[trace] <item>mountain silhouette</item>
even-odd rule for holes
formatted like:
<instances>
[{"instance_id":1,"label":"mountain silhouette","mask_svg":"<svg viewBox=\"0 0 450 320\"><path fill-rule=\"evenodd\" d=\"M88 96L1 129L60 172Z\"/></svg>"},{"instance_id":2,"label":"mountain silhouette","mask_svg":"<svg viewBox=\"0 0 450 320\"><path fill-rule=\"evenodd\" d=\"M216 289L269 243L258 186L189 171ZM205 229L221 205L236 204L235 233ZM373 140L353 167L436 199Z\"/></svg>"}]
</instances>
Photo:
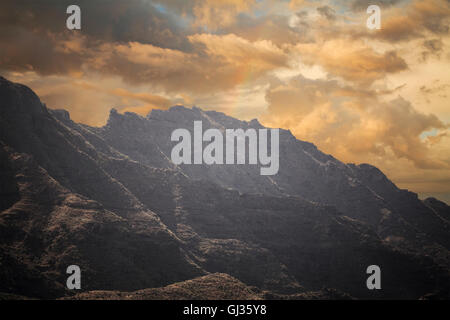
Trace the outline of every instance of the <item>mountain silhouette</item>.
<instances>
[{"instance_id":1,"label":"mountain silhouette","mask_svg":"<svg viewBox=\"0 0 450 320\"><path fill-rule=\"evenodd\" d=\"M186 297L205 298L274 299L336 298L393 299L450 298L450 211L446 204L432 198L421 201L415 193L397 188L379 169L368 164L346 164L320 151L311 143L298 140L287 130L280 129L280 163L278 175L261 177L258 167L250 165L174 165L169 157L175 142L170 141L171 132L178 128L191 128L195 120L202 120L204 129L264 128L257 120L241 121L218 112L175 106L166 111L154 110L146 117L131 113L120 114L113 108L104 127L93 127L72 121L67 111L47 109L33 90L0 77L0 291L6 297L53 298L124 298L129 291L132 297L175 299ZM80 266L82 273L82 293L66 289L66 267L73 264ZM379 265L382 271L382 290L368 290L366 268L370 265ZM229 293L237 287L235 296Z\"/></svg>"}]
</instances>

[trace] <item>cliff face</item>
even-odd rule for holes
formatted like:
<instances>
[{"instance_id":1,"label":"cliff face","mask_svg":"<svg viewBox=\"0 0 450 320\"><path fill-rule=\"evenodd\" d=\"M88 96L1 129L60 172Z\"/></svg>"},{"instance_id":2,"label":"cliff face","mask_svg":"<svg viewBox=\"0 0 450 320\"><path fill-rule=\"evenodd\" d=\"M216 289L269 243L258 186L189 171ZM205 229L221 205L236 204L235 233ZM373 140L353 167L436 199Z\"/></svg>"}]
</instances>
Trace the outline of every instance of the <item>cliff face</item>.
<instances>
[{"instance_id":1,"label":"cliff face","mask_svg":"<svg viewBox=\"0 0 450 320\"><path fill-rule=\"evenodd\" d=\"M2 166L2 211L0 217L0 260L1 291L40 297L52 297L64 294L67 265L79 264L83 271L85 289L101 288L127 290L162 285L204 274L204 271L190 261L179 240L161 221L157 214L151 211L118 181L104 170L103 165L108 159L79 134L57 120L28 88L0 79L1 136L0 155Z\"/></svg>"},{"instance_id":2,"label":"cliff face","mask_svg":"<svg viewBox=\"0 0 450 320\"><path fill-rule=\"evenodd\" d=\"M343 163L329 155L323 153L310 143L297 140L289 131L280 130L280 168L278 174L271 176L260 176L259 167L252 165L181 165L177 168L191 178L207 180L225 188L231 188L243 193L259 193L269 195L296 195L308 200L334 206L346 215L369 224L378 229L383 237L392 236L391 231L386 231L383 223L389 214L391 220L397 220L398 228L408 224L420 231L427 233L435 241L449 249L450 243L448 217L445 219L419 200L414 193L399 189L378 169L368 164L356 165ZM123 115L112 111L107 126L94 130L117 150L126 154L135 160L156 168L174 168L169 159L173 145L169 138L172 131L178 128L192 129L194 120L202 120L204 129L216 128L222 131L229 128L258 129L263 127L255 120L248 122L235 119L214 111L203 111L197 108L189 109L179 106L166 111L154 110L145 118L129 113Z\"/></svg>"},{"instance_id":3,"label":"cliff face","mask_svg":"<svg viewBox=\"0 0 450 320\"><path fill-rule=\"evenodd\" d=\"M65 268L72 263L81 266L83 290L131 291L162 286L214 272L225 273L254 288L260 297L308 297L310 292L332 287L357 298L417 298L430 293L444 298L449 291L450 241L448 205L431 199L421 202L414 193L399 189L378 169L369 165L345 164L321 152L312 144L295 139L288 131L280 130L280 170L276 176L261 176L258 167L249 165L174 165L169 158L174 143L170 141L171 132L178 128L192 128L194 120L202 120L204 130L211 128L262 128L258 121L245 122L214 112L174 107L166 111L155 110L145 118L132 113L120 114L112 110L106 127L95 128L73 122L65 110L48 110L30 89L0 78L0 161L1 167L0 198L0 292L33 297L55 297L73 294L65 289ZM383 291L368 291L365 285L367 265L378 264L383 272ZM213 281L226 283L230 280L221 276ZM170 291L164 291L164 297L170 298Z\"/></svg>"}]
</instances>

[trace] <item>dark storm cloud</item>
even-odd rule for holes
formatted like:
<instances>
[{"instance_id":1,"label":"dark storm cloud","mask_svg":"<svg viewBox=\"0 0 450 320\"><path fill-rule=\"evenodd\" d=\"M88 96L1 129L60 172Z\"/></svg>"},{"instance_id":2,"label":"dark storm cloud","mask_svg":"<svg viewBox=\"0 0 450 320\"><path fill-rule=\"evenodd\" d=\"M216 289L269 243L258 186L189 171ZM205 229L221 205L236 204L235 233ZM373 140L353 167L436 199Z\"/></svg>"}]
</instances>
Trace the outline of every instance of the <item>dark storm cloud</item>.
<instances>
[{"instance_id":1,"label":"dark storm cloud","mask_svg":"<svg viewBox=\"0 0 450 320\"><path fill-rule=\"evenodd\" d=\"M72 4L80 5L82 18L82 29L80 33L93 39L102 41L125 42L134 41L166 48L180 49L188 44L181 29L177 25L172 17L158 10L150 1L140 0L104 0L100 1L82 0L41 0L37 1L29 0L1 0L0 5L0 27L20 28L42 32L61 33L68 33L66 26L66 8Z\"/></svg>"},{"instance_id":2,"label":"dark storm cloud","mask_svg":"<svg viewBox=\"0 0 450 320\"><path fill-rule=\"evenodd\" d=\"M78 71L81 67L85 54L81 53L60 51L58 47L55 47L54 38L48 36L42 33L31 32L23 28L7 26L0 29L0 70L23 71L29 71L34 70L43 75L56 74L65 74Z\"/></svg>"},{"instance_id":3,"label":"dark storm cloud","mask_svg":"<svg viewBox=\"0 0 450 320\"><path fill-rule=\"evenodd\" d=\"M80 73L85 63L96 59L97 48L103 44L137 42L165 48L189 51L190 44L184 33L170 16L158 10L149 1L141 0L106 0L98 1L78 0L42 0L38 1L26 0L1 0L0 5L0 70L7 71L34 71L42 75L57 74ZM66 10L70 4L75 4L81 7L81 30L67 30L66 25L67 15Z\"/></svg>"}]
</instances>

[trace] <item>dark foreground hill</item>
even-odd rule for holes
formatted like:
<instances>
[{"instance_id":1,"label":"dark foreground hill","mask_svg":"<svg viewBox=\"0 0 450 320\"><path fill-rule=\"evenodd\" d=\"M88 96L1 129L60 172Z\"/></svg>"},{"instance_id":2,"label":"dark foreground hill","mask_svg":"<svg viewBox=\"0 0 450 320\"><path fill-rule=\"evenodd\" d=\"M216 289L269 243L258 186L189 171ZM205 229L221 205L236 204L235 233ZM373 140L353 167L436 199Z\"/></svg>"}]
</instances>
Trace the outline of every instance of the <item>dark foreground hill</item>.
<instances>
[{"instance_id":1,"label":"dark foreground hill","mask_svg":"<svg viewBox=\"0 0 450 320\"><path fill-rule=\"evenodd\" d=\"M256 292L238 280L226 274L215 273L185 281L172 284L164 287L158 288L145 289L132 292L108 291L92 291L79 294L69 298L79 300L157 300L175 299L179 300L183 299L196 300L200 299L223 300L257 300L261 299L261 294Z\"/></svg>"},{"instance_id":2,"label":"dark foreground hill","mask_svg":"<svg viewBox=\"0 0 450 320\"><path fill-rule=\"evenodd\" d=\"M449 298L450 274L450 248L449 207L435 199L419 200L415 193L398 189L383 173L373 166L345 164L321 152L312 144L295 139L288 131L280 130L280 172L274 176L261 176L255 166L186 165L176 166L170 162L170 133L177 128L192 128L194 120L202 120L204 128L260 128L258 121L245 122L214 112L174 107L167 111L155 110L146 118L130 113L120 114L112 110L106 127L96 128L73 122L65 110L49 110L29 88L0 78L0 291L11 297L18 296L41 298L71 297L75 292L65 289L67 265L78 264L82 271L82 293L75 296L97 298L99 289L108 298L132 297L139 298L141 291L154 298L173 298L192 297L179 292L185 285L202 288L201 297L226 298L229 283L248 288L248 298L326 298L351 296L357 298L419 298L425 296ZM368 290L366 286L366 267L373 264L380 265L382 272L382 290ZM212 276L197 278L211 273L223 273L228 275L213 276L210 288L201 285Z\"/></svg>"}]
</instances>

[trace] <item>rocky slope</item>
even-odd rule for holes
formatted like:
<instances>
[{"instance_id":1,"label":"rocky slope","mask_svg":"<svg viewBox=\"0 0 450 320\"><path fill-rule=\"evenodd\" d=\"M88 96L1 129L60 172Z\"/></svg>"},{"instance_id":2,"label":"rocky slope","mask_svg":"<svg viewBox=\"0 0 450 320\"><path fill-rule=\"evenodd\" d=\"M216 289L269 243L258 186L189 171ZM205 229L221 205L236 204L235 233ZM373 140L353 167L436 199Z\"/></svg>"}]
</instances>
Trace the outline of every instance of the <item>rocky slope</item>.
<instances>
[{"instance_id":1,"label":"rocky slope","mask_svg":"<svg viewBox=\"0 0 450 320\"><path fill-rule=\"evenodd\" d=\"M112 109L107 126L95 128L73 122L65 110L49 110L29 88L0 78L0 258L0 293L38 298L70 296L74 293L65 288L65 268L72 263L82 267L82 290L110 290L114 292L78 294L77 298L182 298L205 297L226 298L229 286L242 282L253 289L238 297L300 298L418 298L431 293L434 297L449 298L450 260L449 206L432 198L422 202L411 192L399 189L377 169L369 165L345 164L321 152L312 144L296 140L288 131L280 130L280 170L277 176L260 176L258 167L247 165L234 166L174 165L170 160L170 133L177 128L192 128L194 120L202 120L204 128L260 128L258 121L243 122L220 113L175 107L167 111L155 110L145 118L132 113L120 114ZM365 285L367 265L378 264L382 270L383 291L368 291ZM200 295L185 292L184 285L169 286L173 282L184 281L210 273L223 273L233 276L209 276L185 283L190 288L203 288ZM145 289L168 285L165 289ZM219 285L205 285L209 280ZM142 290L128 294L119 292Z\"/></svg>"},{"instance_id":2,"label":"rocky slope","mask_svg":"<svg viewBox=\"0 0 450 320\"><path fill-rule=\"evenodd\" d=\"M406 224L424 233L448 249L450 248L449 225L448 217L441 216L418 199L417 195L406 190L400 190L378 169L367 164L357 165L343 163L334 158L319 151L313 144L297 140L289 131L280 130L280 170L276 176L260 176L258 166L246 165L233 166L227 165L180 165L178 169L192 179L205 179L225 188L232 188L242 193L260 193L270 195L299 195L307 200L332 205L346 215L367 223L377 228L384 237L392 235L385 231L383 223L389 214L392 220L402 220L396 221L398 232ZM117 150L137 161L156 168L174 168L169 158L174 144L168 138L173 130L180 128L192 129L194 120L202 120L203 129L216 128L224 132L225 128L262 128L257 120L241 121L213 111L203 111L197 108L189 109L179 106L166 111L154 110L145 118L131 113L120 114L112 109L107 125L102 128L91 128L100 136ZM405 236L401 233L396 236Z\"/></svg>"}]
</instances>

